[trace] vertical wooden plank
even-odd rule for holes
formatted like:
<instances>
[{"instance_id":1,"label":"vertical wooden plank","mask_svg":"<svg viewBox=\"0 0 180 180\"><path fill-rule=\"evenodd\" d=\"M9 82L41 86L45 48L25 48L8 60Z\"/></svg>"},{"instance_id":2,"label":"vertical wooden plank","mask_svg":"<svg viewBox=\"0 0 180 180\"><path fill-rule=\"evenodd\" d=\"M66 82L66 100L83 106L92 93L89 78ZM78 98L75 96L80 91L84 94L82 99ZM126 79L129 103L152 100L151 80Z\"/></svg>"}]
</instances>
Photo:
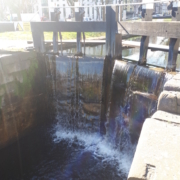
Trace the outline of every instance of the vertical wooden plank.
<instances>
[{"instance_id":1,"label":"vertical wooden plank","mask_svg":"<svg viewBox=\"0 0 180 180\"><path fill-rule=\"evenodd\" d=\"M81 32L77 32L77 39L76 37L77 41L77 54L82 54L81 41ZM75 12L75 21L81 21L82 20L81 17L80 12Z\"/></svg>"},{"instance_id":2,"label":"vertical wooden plank","mask_svg":"<svg viewBox=\"0 0 180 180\"><path fill-rule=\"evenodd\" d=\"M116 7L114 6L107 6L106 9L106 51L108 56L112 56L112 58L115 54L115 34L119 31L117 30L116 13Z\"/></svg>"},{"instance_id":3,"label":"vertical wooden plank","mask_svg":"<svg viewBox=\"0 0 180 180\"><path fill-rule=\"evenodd\" d=\"M82 53L81 44L81 32L77 32L77 54L81 54Z\"/></svg>"},{"instance_id":4,"label":"vertical wooden plank","mask_svg":"<svg viewBox=\"0 0 180 180\"><path fill-rule=\"evenodd\" d=\"M85 40L85 32L83 32L83 36L84 46L84 56L86 51Z\"/></svg>"},{"instance_id":5,"label":"vertical wooden plank","mask_svg":"<svg viewBox=\"0 0 180 180\"><path fill-rule=\"evenodd\" d=\"M146 65L147 59L148 46L149 42L149 37L147 36L142 36L141 38L140 51L138 64L141 65ZM152 21L152 17L153 9L150 8L150 9L146 6L150 6L149 5L145 5L145 8L142 9L142 21Z\"/></svg>"},{"instance_id":6,"label":"vertical wooden plank","mask_svg":"<svg viewBox=\"0 0 180 180\"><path fill-rule=\"evenodd\" d=\"M172 17L172 21L180 21L180 7L177 7L180 5L180 1L178 2L172 2L172 7L170 7L172 11L171 10Z\"/></svg>"},{"instance_id":7,"label":"vertical wooden plank","mask_svg":"<svg viewBox=\"0 0 180 180\"><path fill-rule=\"evenodd\" d=\"M111 51L111 46L110 48L111 44L111 7L107 6L106 9L106 52L107 54L105 55L110 55Z\"/></svg>"},{"instance_id":8,"label":"vertical wooden plank","mask_svg":"<svg viewBox=\"0 0 180 180\"><path fill-rule=\"evenodd\" d=\"M138 64L141 65L146 65L147 59L147 54L149 41L149 37L147 36L142 36L141 38L140 51L139 60Z\"/></svg>"},{"instance_id":9,"label":"vertical wooden plank","mask_svg":"<svg viewBox=\"0 0 180 180\"><path fill-rule=\"evenodd\" d=\"M144 13L144 16L142 16L142 21L152 21L152 17L153 11L152 9L146 9Z\"/></svg>"},{"instance_id":10,"label":"vertical wooden plank","mask_svg":"<svg viewBox=\"0 0 180 180\"><path fill-rule=\"evenodd\" d=\"M180 21L180 7L178 7L178 11L176 13L176 20L179 21ZM179 1L179 3L180 3L180 2Z\"/></svg>"},{"instance_id":11,"label":"vertical wooden plank","mask_svg":"<svg viewBox=\"0 0 180 180\"><path fill-rule=\"evenodd\" d=\"M120 6L119 9L119 21L122 21L122 17L124 16L122 16L123 10L123 6Z\"/></svg>"},{"instance_id":12,"label":"vertical wooden plank","mask_svg":"<svg viewBox=\"0 0 180 180\"><path fill-rule=\"evenodd\" d=\"M116 6L116 20L117 22L122 21L122 17L123 7L121 6Z\"/></svg>"},{"instance_id":13,"label":"vertical wooden plank","mask_svg":"<svg viewBox=\"0 0 180 180\"><path fill-rule=\"evenodd\" d=\"M58 51L58 32L53 32L53 51L54 53L58 53L59 49Z\"/></svg>"},{"instance_id":14,"label":"vertical wooden plank","mask_svg":"<svg viewBox=\"0 0 180 180\"><path fill-rule=\"evenodd\" d=\"M115 53L114 55L116 59L122 59L122 34L118 33L117 33L115 35ZM116 6L116 23L122 21L122 6Z\"/></svg>"},{"instance_id":15,"label":"vertical wooden plank","mask_svg":"<svg viewBox=\"0 0 180 180\"><path fill-rule=\"evenodd\" d=\"M122 34L116 33L115 44L115 58L120 59L121 61L122 57Z\"/></svg>"},{"instance_id":16,"label":"vertical wooden plank","mask_svg":"<svg viewBox=\"0 0 180 180\"><path fill-rule=\"evenodd\" d=\"M106 133L106 127L105 125L107 121L107 117L108 107L109 106L111 83L112 71L114 64L111 57L110 56L106 56L104 62L103 73L102 90L101 105L100 122L100 133L101 135L105 135Z\"/></svg>"},{"instance_id":17,"label":"vertical wooden plank","mask_svg":"<svg viewBox=\"0 0 180 180\"><path fill-rule=\"evenodd\" d=\"M60 31L59 34L61 45L61 55L63 55L62 40L62 35Z\"/></svg>"},{"instance_id":18,"label":"vertical wooden plank","mask_svg":"<svg viewBox=\"0 0 180 180\"><path fill-rule=\"evenodd\" d=\"M106 14L105 10L106 12L106 8L104 7L102 7L103 13L103 21L106 21L106 15L104 14Z\"/></svg>"},{"instance_id":19,"label":"vertical wooden plank","mask_svg":"<svg viewBox=\"0 0 180 180\"><path fill-rule=\"evenodd\" d=\"M119 10L119 6L116 6L116 21L119 22L119 12L120 14Z\"/></svg>"},{"instance_id":20,"label":"vertical wooden plank","mask_svg":"<svg viewBox=\"0 0 180 180\"><path fill-rule=\"evenodd\" d=\"M105 57L103 73L102 92L101 110L100 121L100 132L102 135L106 134L106 129L105 124L107 120L106 117L107 115L109 102L110 96L111 79L113 66L113 58L111 58L115 56L115 51L116 35L117 31L116 12L116 8L114 5L113 7L107 6L106 9L106 48L107 56Z\"/></svg>"},{"instance_id":21,"label":"vertical wooden plank","mask_svg":"<svg viewBox=\"0 0 180 180\"><path fill-rule=\"evenodd\" d=\"M179 46L179 41L180 43L179 39L173 38L170 39L169 47L168 62L166 69L169 70L175 71L176 69L178 52Z\"/></svg>"},{"instance_id":22,"label":"vertical wooden plank","mask_svg":"<svg viewBox=\"0 0 180 180\"><path fill-rule=\"evenodd\" d=\"M44 33L40 31L36 30L33 30L32 33L33 42L35 50L38 52L44 53L45 52L44 37Z\"/></svg>"},{"instance_id":23,"label":"vertical wooden plank","mask_svg":"<svg viewBox=\"0 0 180 180\"><path fill-rule=\"evenodd\" d=\"M166 69L171 71L175 71L176 69L178 52L179 44L180 40L175 38L171 38L170 40L169 47L168 62ZM180 21L180 7L176 7L172 9L172 21ZM176 3L180 3L180 1L178 2ZM177 2L172 2L175 3ZM176 10L178 11L175 11Z\"/></svg>"}]
</instances>

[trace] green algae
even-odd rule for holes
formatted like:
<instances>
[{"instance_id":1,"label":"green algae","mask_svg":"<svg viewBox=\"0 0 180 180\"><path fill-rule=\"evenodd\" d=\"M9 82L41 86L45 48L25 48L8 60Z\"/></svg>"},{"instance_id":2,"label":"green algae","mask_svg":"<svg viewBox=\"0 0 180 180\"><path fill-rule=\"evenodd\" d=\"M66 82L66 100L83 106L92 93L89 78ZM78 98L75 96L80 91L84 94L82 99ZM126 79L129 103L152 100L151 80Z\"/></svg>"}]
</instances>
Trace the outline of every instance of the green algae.
<instances>
[{"instance_id":1,"label":"green algae","mask_svg":"<svg viewBox=\"0 0 180 180\"><path fill-rule=\"evenodd\" d=\"M38 64L37 60L33 59L30 64L30 67L26 70L22 71L23 82L21 84L20 82L16 80L15 95L19 97L23 97L22 98L28 93L29 93L32 88L33 82L35 78L36 72L36 71L38 68Z\"/></svg>"}]
</instances>

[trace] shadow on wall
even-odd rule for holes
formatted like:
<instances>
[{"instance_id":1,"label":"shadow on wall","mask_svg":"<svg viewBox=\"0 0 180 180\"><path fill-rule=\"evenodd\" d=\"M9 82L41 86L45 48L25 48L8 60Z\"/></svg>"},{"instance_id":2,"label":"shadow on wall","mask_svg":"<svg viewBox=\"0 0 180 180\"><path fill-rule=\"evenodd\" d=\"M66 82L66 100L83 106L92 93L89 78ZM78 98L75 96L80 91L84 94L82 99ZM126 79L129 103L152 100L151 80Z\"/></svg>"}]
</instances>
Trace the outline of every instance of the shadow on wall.
<instances>
[{"instance_id":1,"label":"shadow on wall","mask_svg":"<svg viewBox=\"0 0 180 180\"><path fill-rule=\"evenodd\" d=\"M43 62L44 56L31 52L17 53L19 54L7 55L1 57L0 62L0 148L1 148L14 141L18 140L18 138L27 133L33 127L46 120L48 116L47 114L48 102L50 105L50 101L48 101L48 92L46 80L46 70L44 60Z\"/></svg>"}]
</instances>

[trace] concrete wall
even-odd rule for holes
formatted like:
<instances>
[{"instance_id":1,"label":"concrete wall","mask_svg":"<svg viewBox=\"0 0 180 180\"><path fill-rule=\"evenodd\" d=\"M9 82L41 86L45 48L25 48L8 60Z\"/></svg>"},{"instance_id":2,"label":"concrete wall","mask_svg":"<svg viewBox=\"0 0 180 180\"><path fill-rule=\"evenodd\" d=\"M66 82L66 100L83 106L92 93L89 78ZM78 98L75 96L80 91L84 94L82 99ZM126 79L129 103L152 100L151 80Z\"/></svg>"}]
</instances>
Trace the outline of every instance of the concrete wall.
<instances>
[{"instance_id":1,"label":"concrete wall","mask_svg":"<svg viewBox=\"0 0 180 180\"><path fill-rule=\"evenodd\" d=\"M180 74L177 74L164 85L164 90L159 97L157 111L152 117L146 120L143 126L134 158L129 175L128 180L161 180L161 179L165 180L180 179L180 155L179 151L180 147Z\"/></svg>"}]
</instances>

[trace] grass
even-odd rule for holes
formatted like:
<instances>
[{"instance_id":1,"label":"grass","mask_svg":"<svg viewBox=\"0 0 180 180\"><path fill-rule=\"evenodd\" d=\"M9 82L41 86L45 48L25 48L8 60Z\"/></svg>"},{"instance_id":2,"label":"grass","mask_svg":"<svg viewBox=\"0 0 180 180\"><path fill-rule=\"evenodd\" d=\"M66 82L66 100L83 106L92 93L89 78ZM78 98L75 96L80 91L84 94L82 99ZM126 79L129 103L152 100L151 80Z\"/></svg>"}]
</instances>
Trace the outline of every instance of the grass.
<instances>
[{"instance_id":1,"label":"grass","mask_svg":"<svg viewBox=\"0 0 180 180\"><path fill-rule=\"evenodd\" d=\"M163 22L171 22L173 20L170 18L168 19L153 19L153 21L157 21L161 20Z\"/></svg>"},{"instance_id":2,"label":"grass","mask_svg":"<svg viewBox=\"0 0 180 180\"><path fill-rule=\"evenodd\" d=\"M25 31L18 31L20 32L16 31L18 32L8 32L0 33L0 40L32 40L32 36L31 32ZM62 36L64 40L67 39L76 39L76 34L75 32L69 33L70 32L66 32L62 33ZM105 33L101 32L97 32L99 33L85 33L86 38L101 37L105 37ZM44 32L45 41L46 40L52 40L53 36L53 33L51 32Z\"/></svg>"},{"instance_id":3,"label":"grass","mask_svg":"<svg viewBox=\"0 0 180 180\"><path fill-rule=\"evenodd\" d=\"M165 22L171 22L173 20L169 18L170 19L164 19Z\"/></svg>"}]
</instances>

